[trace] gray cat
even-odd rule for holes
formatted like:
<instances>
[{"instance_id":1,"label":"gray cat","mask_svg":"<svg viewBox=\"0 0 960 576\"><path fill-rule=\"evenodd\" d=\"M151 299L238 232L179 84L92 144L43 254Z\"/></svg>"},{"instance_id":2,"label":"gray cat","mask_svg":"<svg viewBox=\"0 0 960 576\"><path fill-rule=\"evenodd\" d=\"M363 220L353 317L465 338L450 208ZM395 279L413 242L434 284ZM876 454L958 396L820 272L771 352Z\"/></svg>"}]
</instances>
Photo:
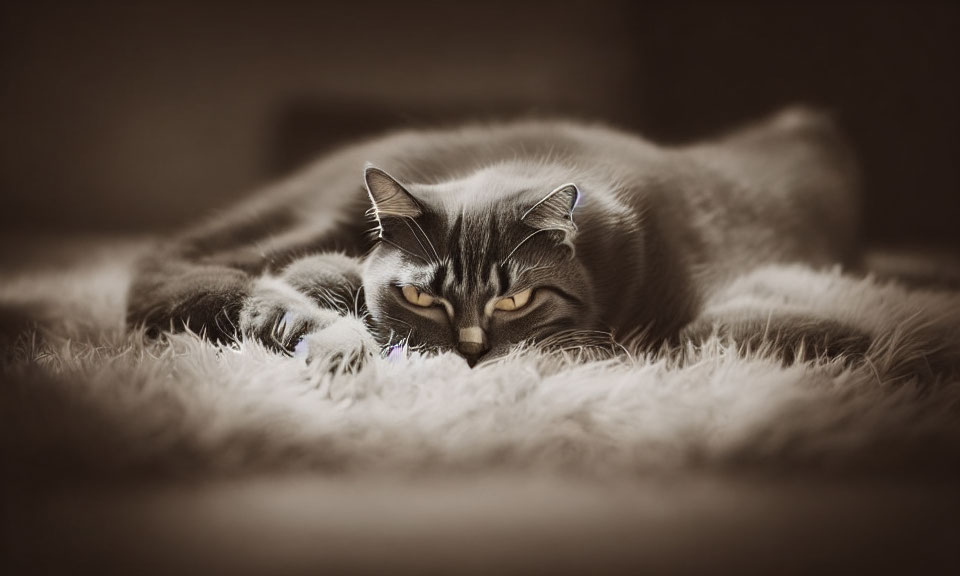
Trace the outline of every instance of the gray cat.
<instances>
[{"instance_id":1,"label":"gray cat","mask_svg":"<svg viewBox=\"0 0 960 576\"><path fill-rule=\"evenodd\" d=\"M716 325L697 318L708 295L751 268L770 263L801 262L816 266L854 262L856 255L858 197L855 165L842 137L827 117L805 109L790 109L762 122L709 141L676 148L659 147L637 136L599 126L559 121L535 121L396 133L341 149L226 214L185 233L142 262L130 292L128 319L154 330L188 328L216 339L255 338L277 349L331 357L355 367L380 348L398 344L429 351L455 350L471 364L501 355L521 343L544 347L593 346L599 343L652 346Z\"/></svg>"}]
</instances>

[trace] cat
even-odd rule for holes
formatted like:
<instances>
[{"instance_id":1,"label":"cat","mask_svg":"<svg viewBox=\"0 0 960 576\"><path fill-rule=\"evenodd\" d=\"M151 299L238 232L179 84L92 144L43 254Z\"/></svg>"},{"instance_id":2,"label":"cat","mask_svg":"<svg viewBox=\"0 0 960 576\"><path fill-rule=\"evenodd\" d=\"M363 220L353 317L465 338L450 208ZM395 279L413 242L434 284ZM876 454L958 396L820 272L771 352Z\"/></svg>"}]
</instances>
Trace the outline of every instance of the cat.
<instances>
[{"instance_id":1,"label":"cat","mask_svg":"<svg viewBox=\"0 0 960 576\"><path fill-rule=\"evenodd\" d=\"M700 314L709 295L746 271L767 264L800 262L816 267L856 264L859 203L858 169L849 145L828 115L807 108L790 108L750 125L703 142L673 147L659 146L636 135L596 124L539 120L397 132L339 149L235 208L167 241L140 263L128 295L128 321L154 331L187 328L213 339L254 338L273 348L355 370L375 353L399 345L430 352L455 351L472 366L524 345L551 347L603 345L653 346L716 328L715 318L706 323Z\"/></svg>"}]
</instances>

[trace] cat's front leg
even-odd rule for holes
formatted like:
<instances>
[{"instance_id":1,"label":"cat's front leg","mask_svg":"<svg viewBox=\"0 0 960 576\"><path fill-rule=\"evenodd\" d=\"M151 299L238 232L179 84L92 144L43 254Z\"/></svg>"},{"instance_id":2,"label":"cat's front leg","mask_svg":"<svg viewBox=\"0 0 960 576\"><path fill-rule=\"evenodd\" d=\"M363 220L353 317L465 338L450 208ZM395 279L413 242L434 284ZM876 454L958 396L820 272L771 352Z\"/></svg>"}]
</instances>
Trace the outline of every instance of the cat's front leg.
<instances>
[{"instance_id":1,"label":"cat's front leg","mask_svg":"<svg viewBox=\"0 0 960 576\"><path fill-rule=\"evenodd\" d=\"M149 335L158 335L164 331L179 331L185 328L217 341L226 342L235 340L240 310L249 293L252 280L245 272L229 267L189 262L161 255L143 261L137 269L128 294L127 319L130 325L144 327Z\"/></svg>"},{"instance_id":2,"label":"cat's front leg","mask_svg":"<svg viewBox=\"0 0 960 576\"><path fill-rule=\"evenodd\" d=\"M256 280L241 310L240 325L245 338L254 338L276 350L304 357L310 363L315 363L331 371L353 371L359 369L379 350L379 346L362 321L363 309L359 261L337 254L323 254L297 259L278 274L264 275Z\"/></svg>"}]
</instances>

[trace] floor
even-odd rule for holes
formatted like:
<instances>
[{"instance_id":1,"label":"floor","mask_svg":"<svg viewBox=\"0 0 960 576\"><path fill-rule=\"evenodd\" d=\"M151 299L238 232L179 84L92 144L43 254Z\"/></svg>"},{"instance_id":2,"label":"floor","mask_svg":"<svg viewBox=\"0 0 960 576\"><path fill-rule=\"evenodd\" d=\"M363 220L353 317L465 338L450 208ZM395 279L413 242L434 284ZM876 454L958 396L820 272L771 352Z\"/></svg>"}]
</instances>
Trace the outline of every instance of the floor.
<instances>
[{"instance_id":1,"label":"floor","mask_svg":"<svg viewBox=\"0 0 960 576\"><path fill-rule=\"evenodd\" d=\"M40 500L21 499L12 509L19 515L14 534L7 534L15 570L74 573L267 574L391 573L430 574L716 573L729 574L876 573L949 574L960 568L960 490L944 484L861 480L808 483L785 478L661 477L628 482L533 476L425 477L416 482L308 476L248 478L189 485L168 484L125 489L61 490Z\"/></svg>"}]
</instances>

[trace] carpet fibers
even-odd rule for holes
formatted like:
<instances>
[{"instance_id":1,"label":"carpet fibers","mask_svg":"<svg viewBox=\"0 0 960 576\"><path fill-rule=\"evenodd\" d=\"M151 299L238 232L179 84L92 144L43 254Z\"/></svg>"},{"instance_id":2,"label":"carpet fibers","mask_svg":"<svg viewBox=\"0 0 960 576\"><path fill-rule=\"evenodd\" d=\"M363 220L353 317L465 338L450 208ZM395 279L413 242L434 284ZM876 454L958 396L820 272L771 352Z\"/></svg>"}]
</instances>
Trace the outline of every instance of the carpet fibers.
<instances>
[{"instance_id":1,"label":"carpet fibers","mask_svg":"<svg viewBox=\"0 0 960 576\"><path fill-rule=\"evenodd\" d=\"M889 279L788 266L756 270L707 303L709 314L768 314L785 310L854 326L872 339L868 351L784 365L774 343L749 350L720 335L695 345L593 362L568 354L521 353L470 369L460 357L396 353L375 360L358 373L328 373L301 359L273 354L253 342L219 347L187 333L152 342L121 326L130 262L142 248L91 248L77 265L9 271L0 286L0 324L4 329L0 414L5 484L5 534L16 524L18 535L3 537L12 567L56 571L66 566L164 572L305 572L374 572L392 566L398 571L443 573L624 571L646 568L660 572L749 571L921 567L931 572L946 571L958 560L947 541L956 540L960 452L960 292L942 287L913 288Z\"/></svg>"}]
</instances>

